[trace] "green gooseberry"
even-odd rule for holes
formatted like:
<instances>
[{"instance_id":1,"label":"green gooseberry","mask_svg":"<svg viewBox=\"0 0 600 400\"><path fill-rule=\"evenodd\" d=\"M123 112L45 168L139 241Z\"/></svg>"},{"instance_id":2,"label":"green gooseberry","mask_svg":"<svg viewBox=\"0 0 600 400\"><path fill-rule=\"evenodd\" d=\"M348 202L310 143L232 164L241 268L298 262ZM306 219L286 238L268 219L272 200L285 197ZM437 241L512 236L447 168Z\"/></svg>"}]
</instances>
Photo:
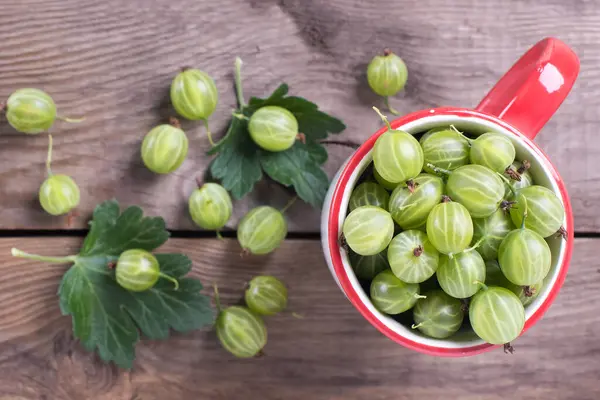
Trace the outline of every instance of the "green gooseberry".
<instances>
[{"instance_id":1,"label":"green gooseberry","mask_svg":"<svg viewBox=\"0 0 600 400\"><path fill-rule=\"evenodd\" d=\"M52 98L45 92L41 90L32 88L26 88L17 90L9 96L6 105L6 116L9 123L13 128L20 132L28 134L37 134L46 131L52 127L57 115L57 111L56 106Z\"/></svg>"},{"instance_id":2,"label":"green gooseberry","mask_svg":"<svg viewBox=\"0 0 600 400\"><path fill-rule=\"evenodd\" d=\"M273 315L282 311L286 308L288 299L287 288L280 280L272 276L257 276L250 281L245 292L245 302L249 309L255 313L261 315Z\"/></svg>"},{"instance_id":3,"label":"green gooseberry","mask_svg":"<svg viewBox=\"0 0 600 400\"><path fill-rule=\"evenodd\" d=\"M422 137L420 141L424 156L425 161L424 170L432 173L436 172L427 165L430 164L450 171L462 166L469 164L469 158L470 146L468 141L462 134L455 130L451 129L436 131Z\"/></svg>"},{"instance_id":4,"label":"green gooseberry","mask_svg":"<svg viewBox=\"0 0 600 400\"><path fill-rule=\"evenodd\" d=\"M392 271L396 277L407 283L421 283L432 277L435 273L438 267L440 254L430 242L426 233L416 230L409 230L400 233L394 237L390 243L387 254L389 263Z\"/></svg>"},{"instance_id":5,"label":"green gooseberry","mask_svg":"<svg viewBox=\"0 0 600 400\"><path fill-rule=\"evenodd\" d=\"M429 239L436 249L443 254L452 254L461 252L467 248L471 242L473 235L473 223L470 215L467 209L459 203L451 202L449 197L443 196L442 202L434 207L431 211L427 219L426 231Z\"/></svg>"},{"instance_id":6,"label":"green gooseberry","mask_svg":"<svg viewBox=\"0 0 600 400\"><path fill-rule=\"evenodd\" d=\"M385 250L377 254L370 256L362 256L352 251L349 252L349 259L353 270L358 279L370 281L380 272L389 268L390 268L387 257L387 251Z\"/></svg>"},{"instance_id":7,"label":"green gooseberry","mask_svg":"<svg viewBox=\"0 0 600 400\"><path fill-rule=\"evenodd\" d=\"M487 217L483 218L473 218L473 225L474 229L473 238L473 242L481 241L480 245L477 250L485 260L497 260L499 247L502 241L510 231L515 229L509 214L501 209L497 209L494 213Z\"/></svg>"},{"instance_id":8,"label":"green gooseberry","mask_svg":"<svg viewBox=\"0 0 600 400\"><path fill-rule=\"evenodd\" d=\"M248 308L240 306L233 306L223 309L219 308L218 295L215 298L217 303L218 313L215 325L216 334L222 346L229 352L236 357L241 358L250 358L259 355L267 342L267 330L262 318L254 313Z\"/></svg>"},{"instance_id":9,"label":"green gooseberry","mask_svg":"<svg viewBox=\"0 0 600 400\"><path fill-rule=\"evenodd\" d=\"M440 177L429 174L419 174L412 182L411 186L401 184L396 187L392 194L387 207L395 222L403 229L414 229L419 227L426 223L428 215L435 206L440 203L444 190L444 185L443 181Z\"/></svg>"},{"instance_id":10,"label":"green gooseberry","mask_svg":"<svg viewBox=\"0 0 600 400\"><path fill-rule=\"evenodd\" d=\"M239 242L244 251L257 255L261 255L269 253L278 248L285 238L287 234L287 224L283 215L279 210L269 206L259 206L248 212L239 222L237 236Z\"/></svg>"},{"instance_id":11,"label":"green gooseberry","mask_svg":"<svg viewBox=\"0 0 600 400\"><path fill-rule=\"evenodd\" d=\"M159 263L155 256L147 251L140 249L131 249L124 251L119 257L115 269L115 275L117 283L126 290L137 292L145 291L153 287L157 282L160 276L174 283L176 291L179 287L179 282L174 278L161 272Z\"/></svg>"},{"instance_id":12,"label":"green gooseberry","mask_svg":"<svg viewBox=\"0 0 600 400\"><path fill-rule=\"evenodd\" d=\"M361 206L350 212L344 221L342 229L344 239L350 248L359 255L368 256L374 255L379 253L386 249L393 236L394 230L394 223L390 214L385 210L381 208L373 206Z\"/></svg>"},{"instance_id":13,"label":"green gooseberry","mask_svg":"<svg viewBox=\"0 0 600 400\"><path fill-rule=\"evenodd\" d=\"M484 261L479 253L472 248L452 256L444 255L440 256L439 266L436 273L437 278L440 285L444 292L453 297L461 299L471 297L481 288L477 282L484 282L486 269Z\"/></svg>"},{"instance_id":14,"label":"green gooseberry","mask_svg":"<svg viewBox=\"0 0 600 400\"><path fill-rule=\"evenodd\" d=\"M524 188L518 191L515 198L516 203L510 208L510 214L513 221L516 226L521 225L523 218L523 210L526 202L528 208L527 213L527 219L525 223L525 227L535 232L544 238L553 235L561 228L565 215L564 208L560 200L553 191L542 186L538 185L532 185Z\"/></svg>"},{"instance_id":15,"label":"green gooseberry","mask_svg":"<svg viewBox=\"0 0 600 400\"><path fill-rule=\"evenodd\" d=\"M203 229L214 230L219 230L223 228L230 218L232 213L232 203L230 195L221 185L214 183L207 183L194 190L189 199L189 212L194 222Z\"/></svg>"},{"instance_id":16,"label":"green gooseberry","mask_svg":"<svg viewBox=\"0 0 600 400\"><path fill-rule=\"evenodd\" d=\"M424 293L425 298L417 301L413 311L413 316L415 323L411 329L417 329L424 334L430 337L438 339L444 339L450 337L459 330L463 322L464 316L463 304L460 300L452 297L441 290L435 290Z\"/></svg>"},{"instance_id":17,"label":"green gooseberry","mask_svg":"<svg viewBox=\"0 0 600 400\"><path fill-rule=\"evenodd\" d=\"M495 172L502 173L514 162L516 151L514 146L510 139L500 134L494 133L484 133L471 142L470 160L472 164L476 164L484 166Z\"/></svg>"},{"instance_id":18,"label":"green gooseberry","mask_svg":"<svg viewBox=\"0 0 600 400\"><path fill-rule=\"evenodd\" d=\"M504 182L499 175L488 168L480 165L471 164L460 167L453 171L449 172L449 175L446 187L448 196L453 200L460 203L465 206L473 218L483 218L489 216L500 207L503 201L505 190Z\"/></svg>"},{"instance_id":19,"label":"green gooseberry","mask_svg":"<svg viewBox=\"0 0 600 400\"><path fill-rule=\"evenodd\" d=\"M516 193L523 188L531 186L534 184L533 178L529 170L529 161L524 161L520 163L515 162L508 168L505 171L503 175L509 180L505 184L505 198L510 200L514 198L514 193Z\"/></svg>"},{"instance_id":20,"label":"green gooseberry","mask_svg":"<svg viewBox=\"0 0 600 400\"><path fill-rule=\"evenodd\" d=\"M206 73L197 69L186 69L176 75L171 85L170 92L171 101L177 113L186 119L196 121L201 120L205 121L212 115L216 108L218 101L218 92L213 79Z\"/></svg>"},{"instance_id":21,"label":"green gooseberry","mask_svg":"<svg viewBox=\"0 0 600 400\"><path fill-rule=\"evenodd\" d=\"M390 196L384 187L375 182L363 182L354 189L350 197L349 204L349 209L351 211L361 206L371 205L386 209L388 205Z\"/></svg>"},{"instance_id":22,"label":"green gooseberry","mask_svg":"<svg viewBox=\"0 0 600 400\"><path fill-rule=\"evenodd\" d=\"M284 151L292 147L298 137L299 131L298 121L292 113L283 107L275 106L266 106L260 108L252 114L248 124L248 130L253 141L259 146L267 151L276 152Z\"/></svg>"},{"instance_id":23,"label":"green gooseberry","mask_svg":"<svg viewBox=\"0 0 600 400\"><path fill-rule=\"evenodd\" d=\"M376 308L381 312L392 315L399 314L408 310L414 306L418 299L423 298L420 294L419 284L413 283L406 283L397 278L390 270L384 270L377 275L371 283L370 290L370 298Z\"/></svg>"},{"instance_id":24,"label":"green gooseberry","mask_svg":"<svg viewBox=\"0 0 600 400\"><path fill-rule=\"evenodd\" d=\"M385 49L382 55L375 56L369 64L367 68L367 81L372 90L377 94L384 97L388 108L394 115L399 113L389 105L388 97L394 95L404 88L408 77L408 70L406 65L400 57L393 53L389 49Z\"/></svg>"},{"instance_id":25,"label":"green gooseberry","mask_svg":"<svg viewBox=\"0 0 600 400\"><path fill-rule=\"evenodd\" d=\"M381 176L375 168L373 168L373 175L376 181L380 185L385 189L388 191L393 191L398 185L398 183L394 183L387 181L383 178Z\"/></svg>"},{"instance_id":26,"label":"green gooseberry","mask_svg":"<svg viewBox=\"0 0 600 400\"><path fill-rule=\"evenodd\" d=\"M524 306L516 295L511 291L505 288L483 285L482 283L483 288L473 297L469 305L469 318L472 328L479 337L489 343L497 345L509 343L518 337L524 328L525 318Z\"/></svg>"},{"instance_id":27,"label":"green gooseberry","mask_svg":"<svg viewBox=\"0 0 600 400\"><path fill-rule=\"evenodd\" d=\"M50 168L52 157L52 149L53 143L52 136L49 134L49 145L46 166L48 176L41 186L39 192L39 200L43 209L50 214L56 216L65 214L69 212L79 205L80 199L80 194L79 187L71 177L63 174L54 174Z\"/></svg>"},{"instance_id":28,"label":"green gooseberry","mask_svg":"<svg viewBox=\"0 0 600 400\"><path fill-rule=\"evenodd\" d=\"M142 143L141 150L142 159L147 168L156 173L161 174L171 173L179 168L186 158L188 151L188 140L186 135L176 119L171 119L171 125L166 124L160 125L152 129L145 137Z\"/></svg>"}]
</instances>

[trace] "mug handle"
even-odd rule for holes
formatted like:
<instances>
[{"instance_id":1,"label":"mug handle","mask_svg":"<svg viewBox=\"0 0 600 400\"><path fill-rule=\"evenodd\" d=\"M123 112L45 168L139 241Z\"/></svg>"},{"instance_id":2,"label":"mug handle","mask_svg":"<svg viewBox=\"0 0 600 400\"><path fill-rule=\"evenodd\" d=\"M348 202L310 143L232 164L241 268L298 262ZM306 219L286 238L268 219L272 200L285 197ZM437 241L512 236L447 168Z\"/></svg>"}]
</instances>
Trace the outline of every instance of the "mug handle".
<instances>
[{"instance_id":1,"label":"mug handle","mask_svg":"<svg viewBox=\"0 0 600 400\"><path fill-rule=\"evenodd\" d=\"M579 60L575 53L563 42L555 38L547 38L540 41L527 51L495 85L475 109L478 111L496 116L514 127L530 139L534 139L539 131L557 110L570 91L577 77L580 66Z\"/></svg>"}]
</instances>

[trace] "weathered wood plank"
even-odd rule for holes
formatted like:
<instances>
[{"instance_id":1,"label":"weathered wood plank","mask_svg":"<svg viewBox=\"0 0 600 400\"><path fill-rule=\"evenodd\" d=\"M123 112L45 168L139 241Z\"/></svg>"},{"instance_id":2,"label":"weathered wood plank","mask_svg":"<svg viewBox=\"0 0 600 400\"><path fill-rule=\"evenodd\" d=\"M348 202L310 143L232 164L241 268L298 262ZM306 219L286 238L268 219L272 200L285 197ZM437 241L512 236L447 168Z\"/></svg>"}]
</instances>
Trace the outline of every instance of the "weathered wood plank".
<instances>
[{"instance_id":1,"label":"weathered wood plank","mask_svg":"<svg viewBox=\"0 0 600 400\"><path fill-rule=\"evenodd\" d=\"M499 350L472 358L448 359L428 357L405 349L382 336L355 311L336 286L323 261L319 244L314 241L287 241L283 247L269 257L239 259L235 241L172 239L164 250L188 252L194 262L193 273L207 284L214 282L219 285L225 305L235 303L242 297L244 283L257 274L273 274L285 280L290 288L290 310L302 314L303 320L287 314L267 319L269 339L264 358L238 361L221 349L213 332L203 331L186 335L175 335L169 341L144 342L138 346L136 363L132 371L125 372L101 363L95 356L85 352L71 336L69 318L61 317L55 293L64 268L11 258L8 254L12 245L46 254L67 254L76 250L79 239L49 239L0 239L0 303L0 395L1 399L103 399L107 400L144 399L235 399L239 398L284 399L405 399L436 400L441 398L498 400L540 398L590 400L600 398L597 376L600 366L600 320L596 305L600 299L600 262L597 256L598 240L576 240L572 268L562 292L543 320L515 343L516 353L510 357Z\"/></svg>"},{"instance_id":2,"label":"weathered wood plank","mask_svg":"<svg viewBox=\"0 0 600 400\"><path fill-rule=\"evenodd\" d=\"M582 73L574 92L537 140L555 163L571 190L578 231L599 231L600 219L593 206L600 195L600 172L593 165L600 155L598 95L600 21L595 0L560 1L556 0L500 0L492 2L473 0L425 0L400 5L397 1L364 2L351 0L222 0L98 1L82 0L27 0L3 2L0 14L0 98L5 98L15 89L26 86L42 87L54 96L63 115L86 115L86 121L78 125L57 124L53 131L56 135L55 170L73 175L82 187L81 214L89 213L99 201L115 197L128 204L140 204L151 214L164 215L171 229L194 229L186 210L186 199L194 186L194 178L205 171L209 162L203 128L193 123L183 124L192 140L189 158L178 172L166 177L153 176L141 165L138 148L145 132L171 115L168 97L169 82L181 66L200 66L215 78L222 98L211 123L215 132L222 132L235 102L231 74L234 56L243 57L246 95L264 95L285 80L295 93L316 101L323 109L343 119L349 125L341 140L361 142L380 125L369 106L382 103L366 86L364 72L369 59L387 45L404 57L411 72L406 91L392 102L402 113L439 105L473 106L524 50L544 36L555 35L570 44L582 58ZM17 136L6 124L0 124L0 186L0 228L65 228L65 219L47 217L36 203L36 192L44 176L46 138ZM237 204L232 226L251 206L261 203L284 205L287 199L282 189L263 184L251 198ZM318 231L318 212L298 203L289 213L291 231ZM350 153L347 147L333 146L327 169L331 175ZM87 220L81 217L72 227L83 228Z\"/></svg>"}]
</instances>

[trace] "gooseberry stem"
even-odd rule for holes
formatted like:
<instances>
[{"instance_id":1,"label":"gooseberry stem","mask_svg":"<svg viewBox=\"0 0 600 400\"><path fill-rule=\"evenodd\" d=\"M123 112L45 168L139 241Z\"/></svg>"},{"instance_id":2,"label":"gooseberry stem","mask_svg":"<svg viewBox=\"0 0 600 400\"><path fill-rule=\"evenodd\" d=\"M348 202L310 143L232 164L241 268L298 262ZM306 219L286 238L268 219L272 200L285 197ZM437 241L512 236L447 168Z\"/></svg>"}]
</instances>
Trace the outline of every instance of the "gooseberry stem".
<instances>
[{"instance_id":1,"label":"gooseberry stem","mask_svg":"<svg viewBox=\"0 0 600 400\"><path fill-rule=\"evenodd\" d=\"M488 286L483 283L484 282L478 281L477 280L473 282L473 284L477 284L481 286L482 288L482 290L488 290Z\"/></svg>"},{"instance_id":2,"label":"gooseberry stem","mask_svg":"<svg viewBox=\"0 0 600 400\"><path fill-rule=\"evenodd\" d=\"M217 239L222 240L224 239L220 231L218 229L216 232Z\"/></svg>"},{"instance_id":3,"label":"gooseberry stem","mask_svg":"<svg viewBox=\"0 0 600 400\"><path fill-rule=\"evenodd\" d=\"M235 80L236 92L238 103L240 108L243 109L246 105L243 94L242 80L241 75L241 67L243 63L239 57L236 57L235 62Z\"/></svg>"},{"instance_id":4,"label":"gooseberry stem","mask_svg":"<svg viewBox=\"0 0 600 400\"><path fill-rule=\"evenodd\" d=\"M219 314L222 310L221 306L219 293L218 288L216 284L213 284L214 296L215 303L217 310L217 311Z\"/></svg>"},{"instance_id":5,"label":"gooseberry stem","mask_svg":"<svg viewBox=\"0 0 600 400\"><path fill-rule=\"evenodd\" d=\"M159 272L159 276L170 281L174 284L174 289L177 290L179 289L179 284L178 280L173 277L168 275L161 272Z\"/></svg>"},{"instance_id":6,"label":"gooseberry stem","mask_svg":"<svg viewBox=\"0 0 600 400\"><path fill-rule=\"evenodd\" d=\"M496 173L507 185L509 189L513 194L516 198L517 193L515 189L512 187L511 182L511 181L502 174L498 172L496 172Z\"/></svg>"},{"instance_id":7,"label":"gooseberry stem","mask_svg":"<svg viewBox=\"0 0 600 400\"><path fill-rule=\"evenodd\" d=\"M457 133L466 140L469 144L470 145L474 140L468 137L462 132L457 129L454 125L450 125L450 128Z\"/></svg>"},{"instance_id":8,"label":"gooseberry stem","mask_svg":"<svg viewBox=\"0 0 600 400\"><path fill-rule=\"evenodd\" d=\"M414 298L419 299L424 299L428 297L426 296L424 296L419 294L415 294L414 297Z\"/></svg>"},{"instance_id":9,"label":"gooseberry stem","mask_svg":"<svg viewBox=\"0 0 600 400\"><path fill-rule=\"evenodd\" d=\"M282 214L286 212L296 201L298 198L299 197L295 196L293 198L288 201L288 202L280 211Z\"/></svg>"},{"instance_id":10,"label":"gooseberry stem","mask_svg":"<svg viewBox=\"0 0 600 400\"><path fill-rule=\"evenodd\" d=\"M203 120L205 127L206 131L208 140L211 146L214 147L215 145L215 144L212 138L212 134L209 127L208 120L209 119L205 119Z\"/></svg>"},{"instance_id":11,"label":"gooseberry stem","mask_svg":"<svg viewBox=\"0 0 600 400\"><path fill-rule=\"evenodd\" d=\"M41 256L24 252L16 248L12 248L11 251L12 256L22 258L45 262L58 264L73 263L77 260L77 256L73 255L64 257L57 257Z\"/></svg>"},{"instance_id":12,"label":"gooseberry stem","mask_svg":"<svg viewBox=\"0 0 600 400\"><path fill-rule=\"evenodd\" d=\"M488 237L484 235L484 236L479 239L474 245L464 250L465 253L468 252L472 251L479 247L483 241Z\"/></svg>"},{"instance_id":13,"label":"gooseberry stem","mask_svg":"<svg viewBox=\"0 0 600 400\"><path fill-rule=\"evenodd\" d=\"M234 117L241 120L248 120L251 119L241 113L233 112L232 114L233 118Z\"/></svg>"},{"instance_id":14,"label":"gooseberry stem","mask_svg":"<svg viewBox=\"0 0 600 400\"><path fill-rule=\"evenodd\" d=\"M520 229L522 230L525 229L525 223L528 213L527 205L527 201L525 197L523 195L523 199L524 209L523 214L522 221Z\"/></svg>"},{"instance_id":15,"label":"gooseberry stem","mask_svg":"<svg viewBox=\"0 0 600 400\"><path fill-rule=\"evenodd\" d=\"M386 125L388 129L388 131L392 131L393 130L386 116L382 114L378 108L374 106L373 105L373 109L379 116Z\"/></svg>"},{"instance_id":16,"label":"gooseberry stem","mask_svg":"<svg viewBox=\"0 0 600 400\"><path fill-rule=\"evenodd\" d=\"M47 157L46 166L48 176L52 176L53 175L51 169L52 154L53 140L52 135L48 134L49 141Z\"/></svg>"},{"instance_id":17,"label":"gooseberry stem","mask_svg":"<svg viewBox=\"0 0 600 400\"><path fill-rule=\"evenodd\" d=\"M422 326L423 324L423 322L422 322L418 324L413 324L411 325L411 329L416 329Z\"/></svg>"},{"instance_id":18,"label":"gooseberry stem","mask_svg":"<svg viewBox=\"0 0 600 400\"><path fill-rule=\"evenodd\" d=\"M57 118L65 122L72 123L81 123L81 122L85 121L85 118L70 118L62 116L57 116Z\"/></svg>"},{"instance_id":19,"label":"gooseberry stem","mask_svg":"<svg viewBox=\"0 0 600 400\"><path fill-rule=\"evenodd\" d=\"M384 96L384 101L387 108L392 114L396 115L400 115L400 113L391 106L389 102L389 98L388 96Z\"/></svg>"},{"instance_id":20,"label":"gooseberry stem","mask_svg":"<svg viewBox=\"0 0 600 400\"><path fill-rule=\"evenodd\" d=\"M436 166L430 163L427 163L427 166L437 173L441 173L445 175L450 175L452 172L449 170L442 168Z\"/></svg>"}]
</instances>

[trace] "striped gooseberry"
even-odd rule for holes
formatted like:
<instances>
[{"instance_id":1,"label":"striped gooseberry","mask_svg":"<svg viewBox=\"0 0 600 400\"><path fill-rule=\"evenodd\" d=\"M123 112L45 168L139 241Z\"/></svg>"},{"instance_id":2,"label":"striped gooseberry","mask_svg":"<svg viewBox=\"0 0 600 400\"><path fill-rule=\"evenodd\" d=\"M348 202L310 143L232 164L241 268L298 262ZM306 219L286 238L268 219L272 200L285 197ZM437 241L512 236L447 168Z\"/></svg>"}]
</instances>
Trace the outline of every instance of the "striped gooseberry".
<instances>
[{"instance_id":1,"label":"striped gooseberry","mask_svg":"<svg viewBox=\"0 0 600 400\"><path fill-rule=\"evenodd\" d=\"M10 95L5 105L6 117L10 125L16 130L22 133L31 134L38 134L51 128L57 118L67 122L81 122L81 119L74 119L58 116L55 103L51 97L45 92L41 90L33 88L25 88L17 90Z\"/></svg>"},{"instance_id":2,"label":"striped gooseberry","mask_svg":"<svg viewBox=\"0 0 600 400\"><path fill-rule=\"evenodd\" d=\"M528 169L530 165L528 161L524 160L523 162L514 162L509 168L505 170L504 175L509 181L504 183L506 188L505 193L505 199L512 199L515 193L524 188L534 184L533 178Z\"/></svg>"},{"instance_id":3,"label":"striped gooseberry","mask_svg":"<svg viewBox=\"0 0 600 400\"><path fill-rule=\"evenodd\" d=\"M483 166L470 164L460 167L453 171L449 172L446 188L448 196L453 200L462 204L469 212L473 218L483 218L489 216L501 206L505 191L504 181L494 172L488 168Z\"/></svg>"},{"instance_id":4,"label":"striped gooseberry","mask_svg":"<svg viewBox=\"0 0 600 400\"><path fill-rule=\"evenodd\" d=\"M469 164L469 143L466 138L456 131L452 129L447 129L434 132L425 135L421 138L420 143L423 150L425 163L424 170L431 173L435 172L427 165L432 163L434 166L448 170L453 170L461 166Z\"/></svg>"},{"instance_id":5,"label":"striped gooseberry","mask_svg":"<svg viewBox=\"0 0 600 400\"><path fill-rule=\"evenodd\" d=\"M517 296L511 291L506 288L482 285L482 289L472 298L469 307L469 318L472 328L479 337L489 343L497 345L508 343L517 338L523 330L525 321L525 315L523 305Z\"/></svg>"},{"instance_id":6,"label":"striped gooseberry","mask_svg":"<svg viewBox=\"0 0 600 400\"><path fill-rule=\"evenodd\" d=\"M267 342L267 330L262 318L246 307L240 306L231 306L222 310L217 288L215 285L215 301L218 313L215 325L216 334L222 346L229 352L236 357L241 358L251 358L259 355Z\"/></svg>"},{"instance_id":7,"label":"striped gooseberry","mask_svg":"<svg viewBox=\"0 0 600 400\"><path fill-rule=\"evenodd\" d=\"M383 251L387 247L391 240L394 232L394 223L390 214L385 210L381 208L373 206L363 206L355 209L349 213L344 222L342 228L344 240L353 251L360 255L366 256L378 254Z\"/></svg>"},{"instance_id":8,"label":"striped gooseberry","mask_svg":"<svg viewBox=\"0 0 600 400\"><path fill-rule=\"evenodd\" d=\"M495 172L502 173L513 163L516 153L515 148L511 140L504 136L496 133L484 133L471 142L470 160L472 164L482 165Z\"/></svg>"},{"instance_id":9,"label":"striped gooseberry","mask_svg":"<svg viewBox=\"0 0 600 400\"><path fill-rule=\"evenodd\" d=\"M373 168L373 177L375 178L376 182L388 191L393 191L398 185L398 183L394 183L387 181L381 177L381 176L375 168Z\"/></svg>"},{"instance_id":10,"label":"striped gooseberry","mask_svg":"<svg viewBox=\"0 0 600 400\"><path fill-rule=\"evenodd\" d=\"M65 214L69 212L79 205L80 199L80 191L78 186L74 180L69 176L62 174L53 174L51 167L53 139L49 134L49 143L46 166L48 176L39 189L39 200L43 209L50 214L55 216Z\"/></svg>"},{"instance_id":11,"label":"striped gooseberry","mask_svg":"<svg viewBox=\"0 0 600 400\"><path fill-rule=\"evenodd\" d=\"M216 108L218 101L218 92L213 79L206 73L197 69L185 69L176 75L172 82L170 90L170 97L174 108L179 115L189 120L197 121L202 120L206 127L209 142L214 145L208 125L208 118L212 115Z\"/></svg>"},{"instance_id":12,"label":"striped gooseberry","mask_svg":"<svg viewBox=\"0 0 600 400\"><path fill-rule=\"evenodd\" d=\"M165 174L170 173L178 169L184 161L188 152L188 140L186 135L180 127L179 122L172 117L171 124L166 124L160 125L152 129L145 137L141 146L141 156L143 161L147 168L156 173L161 174Z\"/></svg>"},{"instance_id":13,"label":"striped gooseberry","mask_svg":"<svg viewBox=\"0 0 600 400\"><path fill-rule=\"evenodd\" d=\"M370 205L386 209L388 205L390 197L389 193L382 186L375 182L363 182L354 189L350 197L349 206L350 211L362 206Z\"/></svg>"},{"instance_id":14,"label":"striped gooseberry","mask_svg":"<svg viewBox=\"0 0 600 400\"><path fill-rule=\"evenodd\" d=\"M473 238L473 243L482 240L477 250L484 260L495 260L498 256L498 249L502 241L510 231L515 228L508 213L498 208L494 213L487 217L483 218L473 218L473 225L474 229Z\"/></svg>"},{"instance_id":15,"label":"striped gooseberry","mask_svg":"<svg viewBox=\"0 0 600 400\"><path fill-rule=\"evenodd\" d=\"M252 114L248 124L248 130L253 141L262 148L268 151L274 152L278 152L286 150L292 147L298 136L299 132L298 122L293 114L285 108L277 106L266 106L260 108Z\"/></svg>"},{"instance_id":16,"label":"striped gooseberry","mask_svg":"<svg viewBox=\"0 0 600 400\"><path fill-rule=\"evenodd\" d=\"M527 213L527 218L525 223L525 227L537 233L543 237L547 237L553 235L561 228L565 215L564 208L560 200L554 192L542 186L537 185L533 185L524 188L518 191L515 198L516 203L511 207L510 212L511 217L515 225L518 226L522 223L524 203L526 202L528 208Z\"/></svg>"},{"instance_id":17,"label":"striped gooseberry","mask_svg":"<svg viewBox=\"0 0 600 400\"><path fill-rule=\"evenodd\" d=\"M470 215L468 211L462 204L450 201L450 197L444 196L442 202L434 207L431 211L427 219L426 231L429 239L436 249L443 254L449 254L458 253L466 249L471 242L473 235L473 223Z\"/></svg>"},{"instance_id":18,"label":"striped gooseberry","mask_svg":"<svg viewBox=\"0 0 600 400\"><path fill-rule=\"evenodd\" d=\"M517 295L524 306L528 305L539 295L544 283L543 280L533 285L523 286L516 285L510 282L503 274L499 264L496 260L486 261L486 279L485 284L489 286L498 286L507 288Z\"/></svg>"},{"instance_id":19,"label":"striped gooseberry","mask_svg":"<svg viewBox=\"0 0 600 400\"><path fill-rule=\"evenodd\" d=\"M287 235L287 224L283 215L279 210L269 206L259 206L248 212L239 222L237 236L239 242L244 251L253 254L260 255L269 253L278 248Z\"/></svg>"},{"instance_id":20,"label":"striped gooseberry","mask_svg":"<svg viewBox=\"0 0 600 400\"><path fill-rule=\"evenodd\" d=\"M421 143L434 133L437 132L445 130L451 129L451 126L443 126L439 127L436 127L432 128L427 131L421 136L420 143Z\"/></svg>"},{"instance_id":21,"label":"striped gooseberry","mask_svg":"<svg viewBox=\"0 0 600 400\"><path fill-rule=\"evenodd\" d=\"M498 260L502 271L508 280L514 284L522 286L532 285L536 284L544 279L548 273L551 265L551 252L547 243L541 235L526 227L525 222L528 217L527 202L525 200L521 227L510 232L502 241L498 251Z\"/></svg>"},{"instance_id":22,"label":"striped gooseberry","mask_svg":"<svg viewBox=\"0 0 600 400\"><path fill-rule=\"evenodd\" d=\"M214 230L219 230L223 228L230 218L232 213L232 203L230 195L221 185L214 183L206 183L199 188L195 189L191 195L188 202L190 215L195 223L203 229Z\"/></svg>"},{"instance_id":23,"label":"striped gooseberry","mask_svg":"<svg viewBox=\"0 0 600 400\"><path fill-rule=\"evenodd\" d=\"M414 306L418 299L423 298L420 294L419 284L413 283L406 283L396 277L391 270L384 270L377 275L371 283L370 290L370 298L376 308L381 312L392 315L399 314L408 310Z\"/></svg>"},{"instance_id":24,"label":"striped gooseberry","mask_svg":"<svg viewBox=\"0 0 600 400\"><path fill-rule=\"evenodd\" d=\"M130 291L138 292L147 290L153 287L160 277L168 280L174 283L176 291L179 287L178 281L174 278L161 272L159 263L155 256L147 251L140 249L132 249L124 251L119 257L115 269L115 275L117 283L122 287Z\"/></svg>"},{"instance_id":25,"label":"striped gooseberry","mask_svg":"<svg viewBox=\"0 0 600 400\"><path fill-rule=\"evenodd\" d=\"M372 90L377 94L384 97L388 108L394 115L399 113L390 106L388 97L394 95L404 88L408 77L408 70L406 65L402 59L388 49L385 49L383 55L378 55L373 58L369 64L367 70L367 81Z\"/></svg>"},{"instance_id":26,"label":"striped gooseberry","mask_svg":"<svg viewBox=\"0 0 600 400\"><path fill-rule=\"evenodd\" d=\"M412 328L417 329L424 334L430 337L438 339L444 339L450 337L459 330L463 322L464 316L463 303L458 299L452 297L441 290L435 290L424 293L425 298L417 301L413 311L413 318L415 322Z\"/></svg>"},{"instance_id":27,"label":"striped gooseberry","mask_svg":"<svg viewBox=\"0 0 600 400\"><path fill-rule=\"evenodd\" d=\"M441 255L438 268L436 273L437 279L444 292L453 297L461 299L471 297L480 289L480 285L476 282L484 282L486 270L485 263L480 254L472 248L451 256Z\"/></svg>"},{"instance_id":28,"label":"striped gooseberry","mask_svg":"<svg viewBox=\"0 0 600 400\"><path fill-rule=\"evenodd\" d=\"M444 190L444 184L442 179L437 176L423 173L414 178L412 186L407 186L404 184L399 184L393 192L389 201L388 209L394 220L402 229L414 229L426 223L428 215L431 211L441 200Z\"/></svg>"},{"instance_id":29,"label":"striped gooseberry","mask_svg":"<svg viewBox=\"0 0 600 400\"><path fill-rule=\"evenodd\" d=\"M418 175L423 168L424 158L422 149L418 142L413 136L406 132L399 130L393 130L386 117L382 115L376 107L373 107L387 126L387 131L380 136L376 141L373 150L373 159L374 167L382 178L391 183L398 183L410 181Z\"/></svg>"},{"instance_id":30,"label":"striped gooseberry","mask_svg":"<svg viewBox=\"0 0 600 400\"><path fill-rule=\"evenodd\" d=\"M387 254L389 263L392 271L396 277L407 283L421 283L433 276L437 270L440 256L439 253L431 243L425 233L417 230L409 230L400 233L394 237L390 243Z\"/></svg>"},{"instance_id":31,"label":"striped gooseberry","mask_svg":"<svg viewBox=\"0 0 600 400\"><path fill-rule=\"evenodd\" d=\"M352 251L350 251L349 257L350 263L354 272L358 279L370 281L379 273L384 270L390 268L387 258L387 251L385 250L377 254L369 256L362 256Z\"/></svg>"},{"instance_id":32,"label":"striped gooseberry","mask_svg":"<svg viewBox=\"0 0 600 400\"><path fill-rule=\"evenodd\" d=\"M249 309L255 313L261 315L274 315L284 310L287 305L288 296L286 286L278 279L272 276L258 276L251 279L245 292L245 302Z\"/></svg>"}]
</instances>

